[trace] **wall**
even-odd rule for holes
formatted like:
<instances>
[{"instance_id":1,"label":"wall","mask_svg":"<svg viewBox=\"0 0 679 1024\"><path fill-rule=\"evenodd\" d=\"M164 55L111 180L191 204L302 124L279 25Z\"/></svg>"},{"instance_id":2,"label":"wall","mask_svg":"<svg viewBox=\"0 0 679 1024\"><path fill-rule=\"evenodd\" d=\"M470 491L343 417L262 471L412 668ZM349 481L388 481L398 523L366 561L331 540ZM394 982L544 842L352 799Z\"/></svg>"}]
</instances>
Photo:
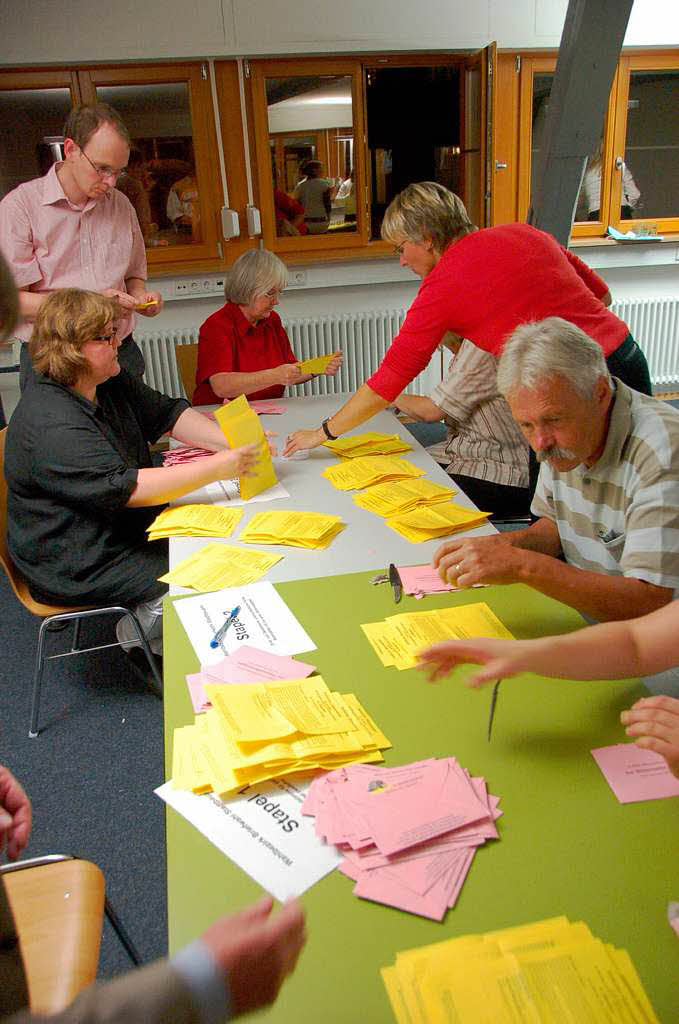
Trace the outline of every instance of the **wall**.
<instances>
[{"instance_id":1,"label":"wall","mask_svg":"<svg viewBox=\"0 0 679 1024\"><path fill-rule=\"evenodd\" d=\"M0 42L0 64L58 63L263 54L357 52L373 50L432 50L480 48L493 39L504 48L558 47L568 0L419 0L368 0L296 0L292 6L288 0L200 0L188 9L183 0L145 0L143 4L126 0L113 4L99 0L33 0L27 5L5 0L2 11L3 38ZM625 45L668 46L679 44L679 4L665 0L635 0Z\"/></svg>"}]
</instances>

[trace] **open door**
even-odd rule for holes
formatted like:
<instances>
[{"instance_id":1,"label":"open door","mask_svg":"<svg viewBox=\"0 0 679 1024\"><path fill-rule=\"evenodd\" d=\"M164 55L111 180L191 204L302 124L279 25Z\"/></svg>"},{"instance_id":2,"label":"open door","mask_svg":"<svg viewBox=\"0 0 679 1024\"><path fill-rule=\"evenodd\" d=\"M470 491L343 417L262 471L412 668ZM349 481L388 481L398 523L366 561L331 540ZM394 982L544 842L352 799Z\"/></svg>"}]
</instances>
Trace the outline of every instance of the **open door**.
<instances>
[{"instance_id":1,"label":"open door","mask_svg":"<svg viewBox=\"0 0 679 1024\"><path fill-rule=\"evenodd\" d=\"M463 79L460 92L462 139L461 153L462 165L463 199L473 222L480 227L492 226L494 217L493 197L494 137L496 61L496 43L493 42L465 59Z\"/></svg>"}]
</instances>

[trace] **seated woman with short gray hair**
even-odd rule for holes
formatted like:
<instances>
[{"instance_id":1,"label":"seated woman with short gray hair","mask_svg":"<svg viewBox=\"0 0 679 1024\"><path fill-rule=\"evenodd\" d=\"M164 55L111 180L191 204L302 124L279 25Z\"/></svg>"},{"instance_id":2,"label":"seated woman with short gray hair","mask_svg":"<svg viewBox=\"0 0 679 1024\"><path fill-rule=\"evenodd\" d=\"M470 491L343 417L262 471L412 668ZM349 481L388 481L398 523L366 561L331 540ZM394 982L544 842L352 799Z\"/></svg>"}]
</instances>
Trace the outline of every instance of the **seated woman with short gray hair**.
<instances>
[{"instance_id":1,"label":"seated woman with short gray hair","mask_svg":"<svg viewBox=\"0 0 679 1024\"><path fill-rule=\"evenodd\" d=\"M266 250L253 250L240 255L227 274L225 284L226 304L205 321L200 329L194 405L215 404L244 394L250 399L269 399L281 397L286 386L298 385L309 381L313 375L303 375L280 318L274 310L287 283L287 269L280 259ZM324 374L331 376L336 374L342 362L342 354L336 351Z\"/></svg>"},{"instance_id":2,"label":"seated woman with short gray hair","mask_svg":"<svg viewBox=\"0 0 679 1024\"><path fill-rule=\"evenodd\" d=\"M23 393L7 430L5 465L8 488L8 541L10 553L36 601L69 606L121 604L135 608L155 653L161 653L162 598L168 589L157 579L169 569L167 541L147 541L146 530L164 503L216 480L247 474L257 461L256 445L230 450L217 424L189 408L187 401L160 394L120 367L115 322L117 307L113 301L97 293L68 289L53 292L39 310L29 347L36 378ZM153 468L149 446L166 433L183 442L211 450L214 455L175 467ZM118 641L134 641L136 634L124 617L118 624Z\"/></svg>"}]
</instances>

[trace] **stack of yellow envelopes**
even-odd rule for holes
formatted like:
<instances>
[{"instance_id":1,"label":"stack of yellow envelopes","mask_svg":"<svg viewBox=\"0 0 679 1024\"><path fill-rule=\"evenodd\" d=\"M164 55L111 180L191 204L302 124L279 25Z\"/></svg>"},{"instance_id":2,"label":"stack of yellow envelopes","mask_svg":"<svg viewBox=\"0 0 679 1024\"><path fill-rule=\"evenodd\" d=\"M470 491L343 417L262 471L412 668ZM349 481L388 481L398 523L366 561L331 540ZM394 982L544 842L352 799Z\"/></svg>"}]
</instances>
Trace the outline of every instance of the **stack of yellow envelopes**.
<instances>
[{"instance_id":1,"label":"stack of yellow envelopes","mask_svg":"<svg viewBox=\"0 0 679 1024\"><path fill-rule=\"evenodd\" d=\"M380 751L392 746L354 695L331 692L320 675L299 680L237 685L209 685L205 688L213 708L196 717L194 725L174 730L172 773L174 788L203 792L230 793L248 785L302 771L330 770L359 762L374 763L383 760Z\"/></svg>"},{"instance_id":2,"label":"stack of yellow envelopes","mask_svg":"<svg viewBox=\"0 0 679 1024\"><path fill-rule=\"evenodd\" d=\"M466 639L476 637L492 637L512 639L512 635L484 601L471 604L429 611L396 614L378 622L362 624L361 628L384 666L401 670L415 667L418 663L417 654L431 645L454 639Z\"/></svg>"},{"instance_id":3,"label":"stack of yellow envelopes","mask_svg":"<svg viewBox=\"0 0 679 1024\"><path fill-rule=\"evenodd\" d=\"M169 572L159 578L161 582L194 589L198 591L213 591L253 583L261 579L272 566L281 560L283 556L261 552L257 552L215 543L206 546L183 561Z\"/></svg>"},{"instance_id":4,"label":"stack of yellow envelopes","mask_svg":"<svg viewBox=\"0 0 679 1024\"><path fill-rule=\"evenodd\" d=\"M214 414L231 448L235 448L253 444L257 444L259 451L259 461L253 471L253 475L240 477L240 495L245 501L277 484L277 478L274 469L268 442L258 415L249 405L244 395L240 395L238 398L221 407Z\"/></svg>"},{"instance_id":5,"label":"stack of yellow envelopes","mask_svg":"<svg viewBox=\"0 0 679 1024\"><path fill-rule=\"evenodd\" d=\"M589 1022L621 1022L658 1024L658 1020L628 953L596 938L584 922L572 923L563 916L480 935L472 934L397 953L395 964L381 971L397 1024L427 1024L454 1021L458 1024L537 1022L541 1024L562 1024L566 1021Z\"/></svg>"},{"instance_id":6,"label":"stack of yellow envelopes","mask_svg":"<svg viewBox=\"0 0 679 1024\"><path fill-rule=\"evenodd\" d=\"M387 523L391 528L411 542L417 543L445 536L481 525L491 513L487 513L468 509L451 502L447 504L436 504L435 506L423 507L388 518Z\"/></svg>"},{"instance_id":7,"label":"stack of yellow envelopes","mask_svg":"<svg viewBox=\"0 0 679 1024\"><path fill-rule=\"evenodd\" d=\"M241 541L247 543L280 544L297 547L315 549L325 549L345 525L340 516L294 511L277 510L259 513L247 524L240 537Z\"/></svg>"},{"instance_id":8,"label":"stack of yellow envelopes","mask_svg":"<svg viewBox=\"0 0 679 1024\"><path fill-rule=\"evenodd\" d=\"M300 369L303 374L310 374L315 375L324 374L327 369L328 365L335 357L335 352L329 355L325 355L308 359L303 361L298 364Z\"/></svg>"},{"instance_id":9,"label":"stack of yellow envelopes","mask_svg":"<svg viewBox=\"0 0 679 1024\"><path fill-rule=\"evenodd\" d=\"M419 507L447 502L457 493L454 489L443 487L423 478L408 479L377 484L365 490L353 498L356 505L383 517L389 517L403 514Z\"/></svg>"},{"instance_id":10,"label":"stack of yellow envelopes","mask_svg":"<svg viewBox=\"0 0 679 1024\"><path fill-rule=\"evenodd\" d=\"M166 509L157 516L147 529L149 540L168 537L229 537L239 523L243 513L243 508L232 509L206 504L196 504L194 505L181 505Z\"/></svg>"},{"instance_id":11,"label":"stack of yellow envelopes","mask_svg":"<svg viewBox=\"0 0 679 1024\"><path fill-rule=\"evenodd\" d=\"M394 454L413 450L413 446L397 435L386 435L378 433L367 433L340 438L333 441L324 442L324 446L342 458L353 458L371 455L380 455Z\"/></svg>"},{"instance_id":12,"label":"stack of yellow envelopes","mask_svg":"<svg viewBox=\"0 0 679 1024\"><path fill-rule=\"evenodd\" d=\"M343 490L362 489L377 483L385 481L419 477L424 475L424 471L406 460L393 456L361 456L328 468L321 474L331 482L336 489Z\"/></svg>"}]
</instances>

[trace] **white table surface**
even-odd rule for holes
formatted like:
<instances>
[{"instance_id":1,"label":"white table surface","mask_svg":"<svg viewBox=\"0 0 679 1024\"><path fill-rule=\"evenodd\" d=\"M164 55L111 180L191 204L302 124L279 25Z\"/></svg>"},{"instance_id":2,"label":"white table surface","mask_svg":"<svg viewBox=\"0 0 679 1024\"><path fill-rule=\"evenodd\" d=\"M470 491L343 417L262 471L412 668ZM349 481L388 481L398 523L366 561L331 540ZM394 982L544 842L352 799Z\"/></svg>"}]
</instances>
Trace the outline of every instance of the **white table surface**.
<instances>
[{"instance_id":1,"label":"white table surface","mask_svg":"<svg viewBox=\"0 0 679 1024\"><path fill-rule=\"evenodd\" d=\"M321 474L324 469L337 464L339 459L323 446L309 452L309 458L300 460L274 457L274 465L278 479L289 493L289 497L263 502L250 502L243 506L244 514L233 536L222 540L225 544L280 554L284 556L266 575L265 579L273 583L369 570L382 571L392 562L398 565L418 565L430 561L435 550L444 540L438 539L421 543L411 543L388 527L382 518L355 505L352 497L361 492L336 490ZM247 522L257 513L275 509L296 510L341 515L346 525L325 550L311 550L279 545L242 545L238 539ZM300 428L313 428L341 407L347 395L283 398L280 402L288 411L281 415L265 415L260 417L264 429L277 433L276 443L281 452L287 435ZM426 478L434 482L455 489L455 484L392 412L384 411L351 433L377 432L390 435L397 434L413 446L414 451L403 453L404 458L425 470ZM208 543L219 542L217 538L182 538L170 538L170 564L172 568ZM212 501L206 491L199 490L183 497L180 503ZM466 533L475 536L494 534L497 530L488 523ZM459 488L453 499L456 503L474 509L473 504ZM173 586L170 592L176 594L194 592Z\"/></svg>"}]
</instances>

